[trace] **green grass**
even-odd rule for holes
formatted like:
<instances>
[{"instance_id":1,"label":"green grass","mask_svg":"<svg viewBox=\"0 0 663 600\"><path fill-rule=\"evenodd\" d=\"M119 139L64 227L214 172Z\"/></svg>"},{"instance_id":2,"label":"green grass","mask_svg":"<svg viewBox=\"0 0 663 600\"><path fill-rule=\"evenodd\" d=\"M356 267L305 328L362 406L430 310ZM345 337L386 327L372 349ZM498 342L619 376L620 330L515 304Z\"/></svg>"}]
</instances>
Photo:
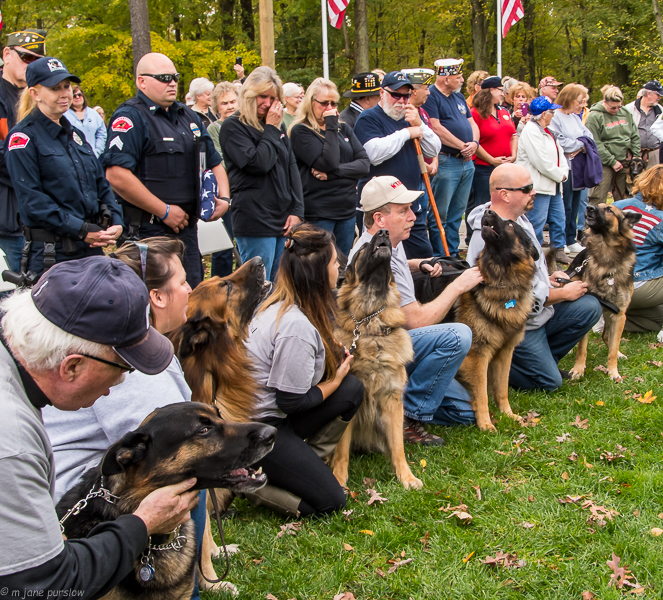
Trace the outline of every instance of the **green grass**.
<instances>
[{"instance_id":1,"label":"green grass","mask_svg":"<svg viewBox=\"0 0 663 600\"><path fill-rule=\"evenodd\" d=\"M612 383L606 374L592 369L606 361L606 348L596 335L591 336L586 377L578 382L566 382L556 393L510 393L511 407L522 416L533 410L541 415L537 426L522 428L508 418L496 416L497 433L483 433L475 428L432 428L448 442L444 448L405 447L413 472L425 482L423 491L405 491L396 480L385 457L376 455L351 458L349 488L360 493L357 501L348 500L349 522L341 513L319 520L305 520L297 536L276 537L285 519L236 499L237 518L225 522L226 542L240 545L240 552L231 558L230 580L240 589L240 598L263 599L271 592L278 600L331 599L340 592L352 592L358 600L409 600L453 598L580 599L583 591L589 590L602 600L629 597L661 598L663 593L663 537L652 537L650 529L663 526L663 451L663 392L660 388L663 370L646 362L663 359L663 350L647 346L656 340L653 334L625 334L621 349L629 358L620 362L621 384ZM630 569L646 592L637 596L608 586L611 571L606 564L614 551ZM601 528L586 522L592 513L579 504L559 504L566 495L585 495L597 504L621 513ZM499 551L514 553L527 564L518 570L487 566L481 561ZM474 519L467 526L437 508L465 503ZM368 506L363 478L377 478L376 488L389 502ZM610 463L600 458L601 451L615 451L615 443L627 447L626 457ZM400 558L402 552L414 561L385 576L389 559ZM659 397L650 404L641 404L631 396L651 390ZM569 425L577 415L590 422L587 431ZM574 352L563 360L559 367L571 369ZM571 439L561 444L555 439L568 432ZM574 463L567 458L573 451L580 457ZM223 562L216 561L217 572L223 573ZM479 500L473 486L479 486L483 500ZM205 591L203 600L218 597ZM523 521L534 524L534 528L522 528ZM353 551L344 550L343 543L352 545ZM421 541L428 534L427 550ZM373 530L373 537L360 531Z\"/></svg>"}]
</instances>

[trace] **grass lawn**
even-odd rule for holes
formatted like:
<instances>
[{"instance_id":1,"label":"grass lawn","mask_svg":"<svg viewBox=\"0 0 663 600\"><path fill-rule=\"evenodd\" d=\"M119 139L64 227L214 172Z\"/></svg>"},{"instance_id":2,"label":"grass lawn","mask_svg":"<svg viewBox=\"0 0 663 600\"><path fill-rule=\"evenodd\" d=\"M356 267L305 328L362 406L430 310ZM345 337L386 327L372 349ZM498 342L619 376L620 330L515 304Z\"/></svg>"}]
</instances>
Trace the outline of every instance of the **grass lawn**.
<instances>
[{"instance_id":1,"label":"grass lawn","mask_svg":"<svg viewBox=\"0 0 663 600\"><path fill-rule=\"evenodd\" d=\"M269 593L279 600L332 600L336 594L351 592L357 600L472 598L498 598L577 599L594 597L605 600L621 597L656 598L663 597L663 536L655 537L650 530L663 527L663 392L660 388L663 368L647 362L663 360L663 348L650 347L657 337L653 334L624 334L621 349L629 358L619 364L625 382L616 384L594 367L606 363L606 348L594 333L590 340L586 377L578 382L566 382L557 393L510 393L511 408L523 416L533 411L540 415L538 422L525 428L505 417L496 417L497 434L483 433L475 428L434 428L448 443L442 448L405 447L413 472L425 482L423 491L405 491L396 480L385 457L378 455L351 458L349 488L359 496L348 500L349 515L338 514L319 520L304 520L297 534L276 538L285 519L236 499L237 518L225 522L226 542L239 544L240 552L232 557L229 578L240 589L240 598L265 599ZM609 586L611 570L606 563L614 552L631 571L635 588ZM482 563L499 552L514 554L525 566L507 569ZM377 479L373 487L389 501L368 505L365 477ZM464 504L472 520L464 525L456 515L438 509ZM650 391L660 397L645 405L632 396ZM413 560L389 574L390 560ZM563 360L559 367L571 369L574 352ZM588 429L571 425L579 414ZM566 496L583 496L575 502L560 503ZM223 561L216 561L217 573L223 573ZM218 597L206 591L202 600Z\"/></svg>"}]
</instances>

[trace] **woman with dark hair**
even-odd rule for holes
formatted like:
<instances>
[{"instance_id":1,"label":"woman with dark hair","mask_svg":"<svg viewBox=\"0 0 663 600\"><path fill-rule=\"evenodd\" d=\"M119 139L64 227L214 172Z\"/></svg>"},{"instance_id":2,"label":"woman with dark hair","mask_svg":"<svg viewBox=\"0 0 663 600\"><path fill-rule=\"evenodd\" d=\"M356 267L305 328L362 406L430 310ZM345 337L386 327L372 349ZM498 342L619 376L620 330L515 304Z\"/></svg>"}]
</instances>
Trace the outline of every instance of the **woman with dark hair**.
<instances>
[{"instance_id":1,"label":"woman with dark hair","mask_svg":"<svg viewBox=\"0 0 663 600\"><path fill-rule=\"evenodd\" d=\"M348 373L352 357L345 348L339 347L333 336L333 322L335 315L335 302L333 292L338 274L337 252L330 233L310 224L301 224L294 227L287 236L286 248L282 256L275 289L260 308L250 325L247 346L260 388L256 419L279 429L274 450L257 463L267 475L269 484L255 493L246 495L254 504L266 506L280 513L295 517L331 513L344 507L346 502L344 491L322 459L332 452L363 400L363 385L355 376Z\"/></svg>"},{"instance_id":2,"label":"woman with dark hair","mask_svg":"<svg viewBox=\"0 0 663 600\"><path fill-rule=\"evenodd\" d=\"M84 132L86 141L91 145L94 150L97 158L103 153L107 137L107 130L103 119L97 110L89 107L87 101L85 94L78 84L72 86L73 95L71 107L64 115L72 124Z\"/></svg>"}]
</instances>

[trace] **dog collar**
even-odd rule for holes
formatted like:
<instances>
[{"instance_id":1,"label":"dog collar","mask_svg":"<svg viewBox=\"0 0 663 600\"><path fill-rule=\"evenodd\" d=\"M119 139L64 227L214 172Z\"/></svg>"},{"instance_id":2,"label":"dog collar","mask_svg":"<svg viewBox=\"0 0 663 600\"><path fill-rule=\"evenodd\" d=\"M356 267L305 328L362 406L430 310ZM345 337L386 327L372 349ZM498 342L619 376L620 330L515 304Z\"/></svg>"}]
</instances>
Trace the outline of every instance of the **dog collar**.
<instances>
[{"instance_id":1,"label":"dog collar","mask_svg":"<svg viewBox=\"0 0 663 600\"><path fill-rule=\"evenodd\" d=\"M356 348L358 340L361 334L359 330L360 325L370 321L373 318L383 312L386 308L386 303L381 309L359 321L357 321L352 311L350 311L351 318L352 318L355 324L355 327L353 331L353 340L349 352L352 356ZM391 334L391 328L383 326L381 335L385 336Z\"/></svg>"},{"instance_id":2,"label":"dog collar","mask_svg":"<svg viewBox=\"0 0 663 600\"><path fill-rule=\"evenodd\" d=\"M86 507L89 500L99 497L110 504L114 504L116 500L119 500L119 497L112 494L109 490L104 487L104 478L102 475L99 484L99 489L95 491L96 484L95 483L86 496L86 497L76 503L59 521L61 532L64 536L65 531L63 523L72 515L77 515Z\"/></svg>"}]
</instances>

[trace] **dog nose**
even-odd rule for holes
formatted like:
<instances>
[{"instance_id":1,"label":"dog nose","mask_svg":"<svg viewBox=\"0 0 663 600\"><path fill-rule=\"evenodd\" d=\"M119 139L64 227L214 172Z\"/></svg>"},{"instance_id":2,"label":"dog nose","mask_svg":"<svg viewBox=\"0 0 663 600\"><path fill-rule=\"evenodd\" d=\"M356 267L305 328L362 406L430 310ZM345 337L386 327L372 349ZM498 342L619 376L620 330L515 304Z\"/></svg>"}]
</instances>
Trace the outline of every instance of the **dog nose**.
<instances>
[{"instance_id":1,"label":"dog nose","mask_svg":"<svg viewBox=\"0 0 663 600\"><path fill-rule=\"evenodd\" d=\"M276 428L268 425L261 425L256 428L249 436L250 439L258 444L266 446L271 446L275 441L277 430Z\"/></svg>"}]
</instances>

